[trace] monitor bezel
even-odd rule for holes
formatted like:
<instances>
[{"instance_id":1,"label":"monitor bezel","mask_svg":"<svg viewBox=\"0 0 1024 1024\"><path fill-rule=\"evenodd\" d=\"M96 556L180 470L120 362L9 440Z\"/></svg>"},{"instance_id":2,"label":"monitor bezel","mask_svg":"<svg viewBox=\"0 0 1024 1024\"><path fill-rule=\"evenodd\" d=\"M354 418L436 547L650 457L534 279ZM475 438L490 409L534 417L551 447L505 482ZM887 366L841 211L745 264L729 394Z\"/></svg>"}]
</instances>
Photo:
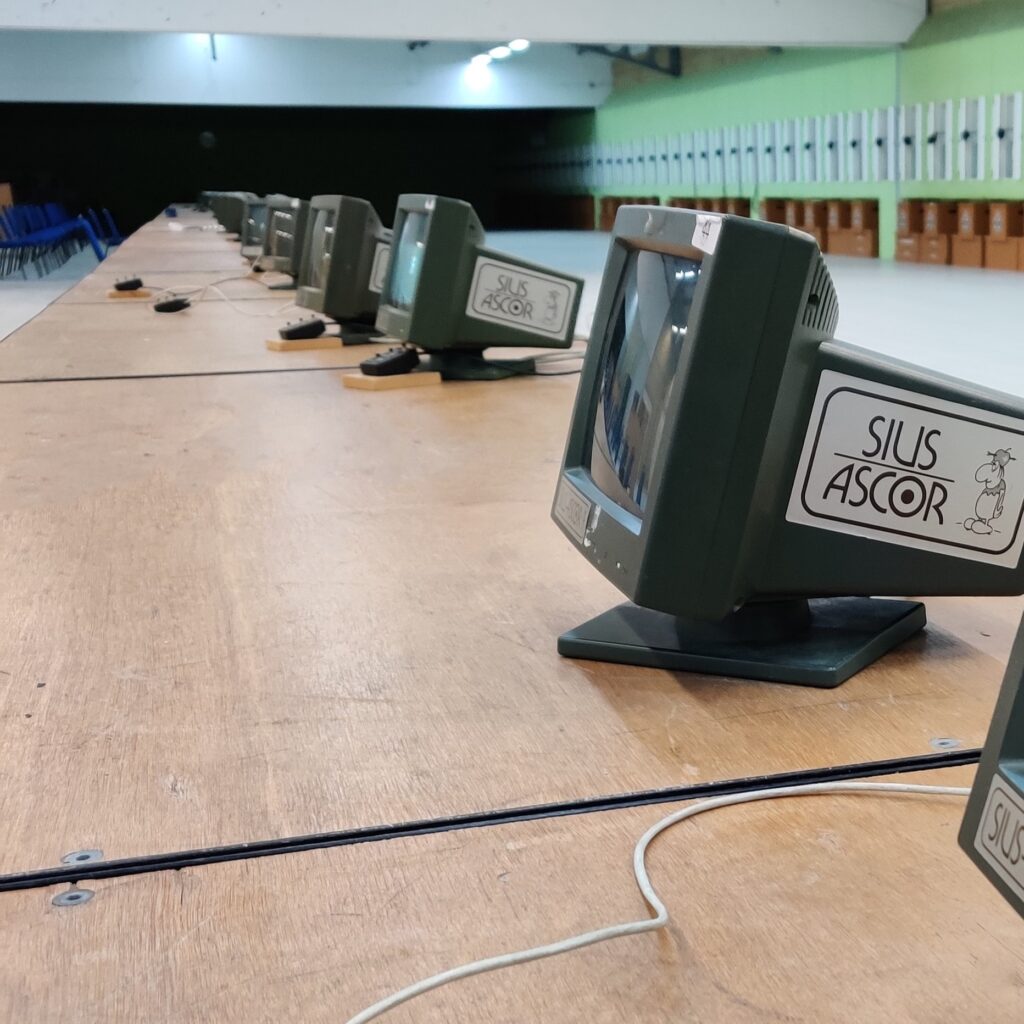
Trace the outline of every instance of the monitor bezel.
<instances>
[{"instance_id":1,"label":"monitor bezel","mask_svg":"<svg viewBox=\"0 0 1024 1024\"><path fill-rule=\"evenodd\" d=\"M376 326L389 335L410 341L431 352L449 348L478 348L487 346L461 342L458 337L464 314L464 297L455 295L458 282L467 276L467 268L484 240L484 229L470 203L444 196L421 194L402 194L397 201L392 232L392 250L387 279L381 293ZM407 310L389 303L400 240L408 215L414 213L427 214L423 259L413 299ZM429 304L418 301L422 296L430 296ZM457 257L453 259L452 252L457 249Z\"/></svg>"},{"instance_id":2,"label":"monitor bezel","mask_svg":"<svg viewBox=\"0 0 1024 1024\"><path fill-rule=\"evenodd\" d=\"M658 207L623 207L618 212L563 460L562 475L591 506L586 536L576 536L560 522L563 531L606 577L636 603L674 614L727 614L742 574L745 519L734 512L753 496L758 468L742 450L760 451L774 407L775 391L759 395L753 379L754 366L781 381L790 341L797 326L809 268L818 249L809 235L797 240L785 226L756 223L740 217ZM614 305L629 253L636 248L701 260L701 271L687 323L687 345L669 391L661 444L652 456L645 512L638 517L600 490L589 474L589 464L600 375L611 336ZM773 289L785 246L795 242L806 254L785 283L784 309L780 318ZM708 217L717 223L717 241L710 253L693 245L696 228ZM699 508L692 503L692 480L700 480L703 492ZM770 331L777 340L768 359L760 350ZM686 580L676 599L670 581L676 576ZM736 289L748 289L739 303ZM666 551L674 553L668 565L664 557ZM683 510L690 514L680 529Z\"/></svg>"},{"instance_id":3,"label":"monitor bezel","mask_svg":"<svg viewBox=\"0 0 1024 1024\"><path fill-rule=\"evenodd\" d=\"M267 200L267 221L262 250L262 257L288 262L291 272L297 277L304 259L306 222L309 209L308 201L295 197L275 196ZM275 214L282 213L292 213L294 228L291 256L285 257L271 252L272 230Z\"/></svg>"},{"instance_id":4,"label":"monitor bezel","mask_svg":"<svg viewBox=\"0 0 1024 1024\"><path fill-rule=\"evenodd\" d=\"M306 237L296 299L297 304L313 309L341 322L374 322L379 302L378 295L370 286L373 262L377 247L381 243L391 245L391 231L384 226L372 203L359 197L345 195L313 196L307 216ZM319 211L334 212L335 237L322 287L317 288L308 283L313 259L312 247L316 216ZM355 235L357 223L360 237L358 248L344 253L339 252L339 239Z\"/></svg>"},{"instance_id":5,"label":"monitor bezel","mask_svg":"<svg viewBox=\"0 0 1024 1024\"><path fill-rule=\"evenodd\" d=\"M307 227L299 273L296 283L298 288L313 292L319 292L322 299L327 287L317 288L310 283L311 268L314 257L312 250L315 233L316 215L321 211L329 212L333 211L337 222L342 196L332 194L312 196L309 202L309 209L307 217Z\"/></svg>"}]
</instances>

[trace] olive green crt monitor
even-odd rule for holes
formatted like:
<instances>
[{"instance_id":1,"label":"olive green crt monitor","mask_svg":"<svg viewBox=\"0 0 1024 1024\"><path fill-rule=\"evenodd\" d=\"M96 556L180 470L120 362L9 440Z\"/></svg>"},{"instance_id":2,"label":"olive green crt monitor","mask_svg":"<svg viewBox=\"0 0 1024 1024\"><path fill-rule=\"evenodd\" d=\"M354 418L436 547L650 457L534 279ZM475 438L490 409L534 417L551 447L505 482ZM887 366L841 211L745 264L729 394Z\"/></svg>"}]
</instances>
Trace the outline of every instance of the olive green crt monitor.
<instances>
[{"instance_id":1,"label":"olive green crt monitor","mask_svg":"<svg viewBox=\"0 0 1024 1024\"><path fill-rule=\"evenodd\" d=\"M298 198L281 196L269 199L267 203L267 220L262 250L258 263L260 269L279 272L297 277L301 268L309 209L309 202Z\"/></svg>"},{"instance_id":2,"label":"olive green crt monitor","mask_svg":"<svg viewBox=\"0 0 1024 1024\"><path fill-rule=\"evenodd\" d=\"M1010 659L959 836L961 846L1022 917L1024 917L1024 622L1021 623Z\"/></svg>"},{"instance_id":3,"label":"olive green crt monitor","mask_svg":"<svg viewBox=\"0 0 1024 1024\"><path fill-rule=\"evenodd\" d=\"M287 197L275 196L260 197L252 196L247 198L239 234L242 256L248 259L254 260L260 257L263 250L269 215L269 203L274 200L283 199Z\"/></svg>"},{"instance_id":4,"label":"olive green crt monitor","mask_svg":"<svg viewBox=\"0 0 1024 1024\"><path fill-rule=\"evenodd\" d=\"M562 655L826 687L838 684L925 625L924 607L915 601L876 599L870 595L1020 594L1024 589L1022 512L1024 508L1024 402L833 339L838 316L837 294L813 238L788 227L728 216L654 207L623 207L617 216L553 507L553 518L578 551L631 600L562 635L557 646Z\"/></svg>"},{"instance_id":5,"label":"olive green crt monitor","mask_svg":"<svg viewBox=\"0 0 1024 1024\"><path fill-rule=\"evenodd\" d=\"M243 223L246 213L247 202L259 199L252 193L235 191L216 193L211 199L210 206L214 216L227 233L237 235L241 233Z\"/></svg>"},{"instance_id":6,"label":"olive green crt monitor","mask_svg":"<svg viewBox=\"0 0 1024 1024\"><path fill-rule=\"evenodd\" d=\"M384 227L372 204L365 199L340 195L320 195L310 199L305 246L298 282L296 304L315 311L339 323L363 325L370 331L376 318L379 299L386 275L391 246L391 230Z\"/></svg>"},{"instance_id":7,"label":"olive green crt monitor","mask_svg":"<svg viewBox=\"0 0 1024 1024\"><path fill-rule=\"evenodd\" d=\"M430 357L426 368L439 370L445 379L493 379L532 372L531 360L500 361L483 359L482 352L489 347L567 348L571 345L583 282L577 277L485 248L485 231L470 203L439 196L406 194L399 197L394 224L394 251L377 318L377 327L385 334L424 349Z\"/></svg>"}]
</instances>

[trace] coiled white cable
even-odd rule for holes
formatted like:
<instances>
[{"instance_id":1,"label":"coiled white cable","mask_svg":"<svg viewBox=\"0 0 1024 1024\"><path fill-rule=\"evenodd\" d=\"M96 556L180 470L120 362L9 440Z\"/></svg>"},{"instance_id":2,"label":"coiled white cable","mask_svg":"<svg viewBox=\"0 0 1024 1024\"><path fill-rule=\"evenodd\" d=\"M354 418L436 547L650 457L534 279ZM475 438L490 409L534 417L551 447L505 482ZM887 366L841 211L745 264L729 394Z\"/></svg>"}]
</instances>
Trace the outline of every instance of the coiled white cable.
<instances>
[{"instance_id":1,"label":"coiled white cable","mask_svg":"<svg viewBox=\"0 0 1024 1024\"><path fill-rule=\"evenodd\" d=\"M408 986L377 1002L349 1019L346 1024L365 1024L407 1001L452 982L491 971L562 954L608 940L660 929L668 925L669 913L650 882L645 863L647 849L655 838L675 824L704 812L727 806L776 798L839 793L904 794L943 795L963 797L971 793L968 788L895 783L827 782L741 793L706 799L662 818L642 835L634 849L633 866L636 882L644 899L654 916L587 932L549 944L478 960L439 973Z\"/></svg>"}]
</instances>

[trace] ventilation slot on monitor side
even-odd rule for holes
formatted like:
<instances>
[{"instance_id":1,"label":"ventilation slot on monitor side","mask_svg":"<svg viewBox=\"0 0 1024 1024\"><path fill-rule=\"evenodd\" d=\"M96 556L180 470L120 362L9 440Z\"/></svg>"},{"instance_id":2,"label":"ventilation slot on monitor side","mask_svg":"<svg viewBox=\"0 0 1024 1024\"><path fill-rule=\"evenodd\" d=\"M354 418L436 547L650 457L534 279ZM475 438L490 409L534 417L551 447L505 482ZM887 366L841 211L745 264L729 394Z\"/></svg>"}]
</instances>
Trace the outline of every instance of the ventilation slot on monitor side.
<instances>
[{"instance_id":1,"label":"ventilation slot on monitor side","mask_svg":"<svg viewBox=\"0 0 1024 1024\"><path fill-rule=\"evenodd\" d=\"M805 326L829 336L833 335L838 319L838 304L835 289L823 259L819 255L814 272L802 320Z\"/></svg>"}]
</instances>

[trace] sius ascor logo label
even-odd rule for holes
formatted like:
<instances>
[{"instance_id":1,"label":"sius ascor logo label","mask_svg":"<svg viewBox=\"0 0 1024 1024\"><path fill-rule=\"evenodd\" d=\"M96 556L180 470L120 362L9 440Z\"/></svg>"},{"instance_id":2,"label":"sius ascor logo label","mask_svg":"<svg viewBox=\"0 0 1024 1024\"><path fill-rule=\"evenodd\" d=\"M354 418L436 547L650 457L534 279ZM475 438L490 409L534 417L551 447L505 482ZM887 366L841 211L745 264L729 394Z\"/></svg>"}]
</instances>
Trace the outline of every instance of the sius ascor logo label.
<instances>
[{"instance_id":1,"label":"sius ascor logo label","mask_svg":"<svg viewBox=\"0 0 1024 1024\"><path fill-rule=\"evenodd\" d=\"M467 315L476 319L505 324L549 337L564 338L570 325L570 315L575 301L576 283L498 261L490 257L479 256L476 263L466 311Z\"/></svg>"},{"instance_id":2,"label":"sius ascor logo label","mask_svg":"<svg viewBox=\"0 0 1024 1024\"><path fill-rule=\"evenodd\" d=\"M1016 567L1024 541L1021 521L1024 510L1024 422L831 371L823 371L787 512L788 521L1008 567Z\"/></svg>"},{"instance_id":3,"label":"sius ascor logo label","mask_svg":"<svg viewBox=\"0 0 1024 1024\"><path fill-rule=\"evenodd\" d=\"M994 774L978 827L975 839L975 848L994 869L1019 898L1024 900L1024 802L1000 775Z\"/></svg>"}]
</instances>

